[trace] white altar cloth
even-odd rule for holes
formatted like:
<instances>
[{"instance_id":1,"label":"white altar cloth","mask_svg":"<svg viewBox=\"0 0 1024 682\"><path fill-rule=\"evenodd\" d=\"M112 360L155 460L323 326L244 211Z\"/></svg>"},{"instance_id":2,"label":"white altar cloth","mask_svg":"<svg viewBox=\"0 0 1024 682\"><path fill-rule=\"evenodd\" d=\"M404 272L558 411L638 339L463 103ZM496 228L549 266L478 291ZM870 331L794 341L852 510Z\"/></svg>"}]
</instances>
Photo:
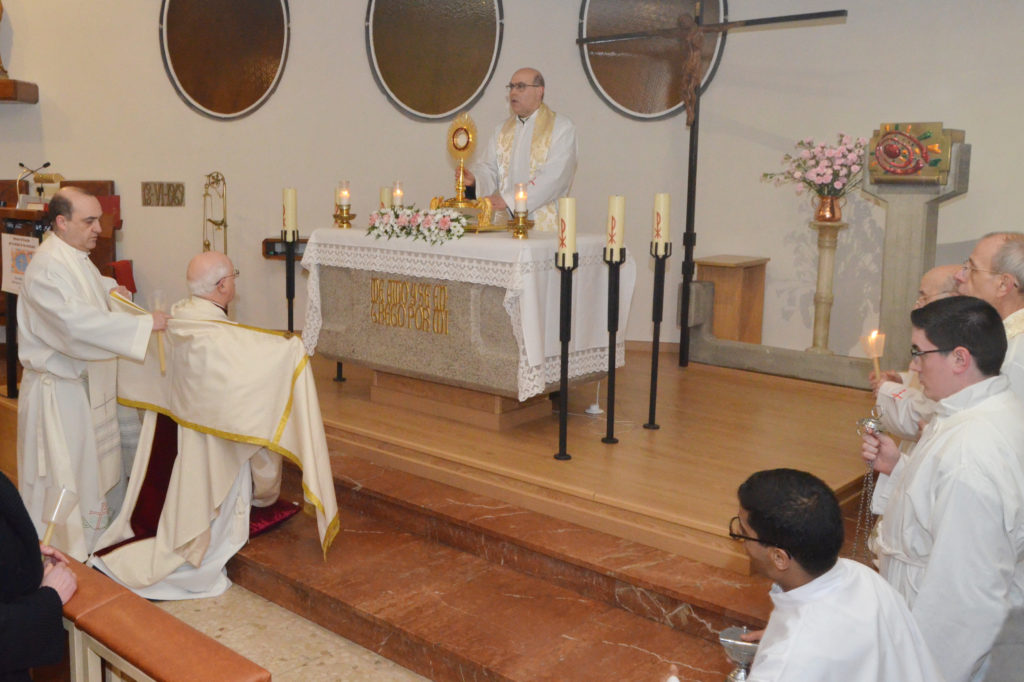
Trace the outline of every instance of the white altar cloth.
<instances>
[{"instance_id":1,"label":"white altar cloth","mask_svg":"<svg viewBox=\"0 0 1024 682\"><path fill-rule=\"evenodd\" d=\"M309 271L307 312L302 336L308 352L313 355L322 325L319 274L320 266L349 268L493 286L506 289L503 305L511 319L512 329L519 348L518 389L520 401L543 392L546 385L557 382L560 374L559 303L561 274L555 266L556 237L532 233L527 240L516 240L508 233L468 234L461 239L434 246L406 239L376 239L359 229L326 228L312 232L301 264ZM608 370L607 296L609 267L603 262L604 235L578 235L579 266L574 273L573 292L572 338L569 344L569 372L570 378ZM619 333L616 349L616 367L625 364L624 333L636 277L636 263L629 254L620 269Z\"/></svg>"}]
</instances>

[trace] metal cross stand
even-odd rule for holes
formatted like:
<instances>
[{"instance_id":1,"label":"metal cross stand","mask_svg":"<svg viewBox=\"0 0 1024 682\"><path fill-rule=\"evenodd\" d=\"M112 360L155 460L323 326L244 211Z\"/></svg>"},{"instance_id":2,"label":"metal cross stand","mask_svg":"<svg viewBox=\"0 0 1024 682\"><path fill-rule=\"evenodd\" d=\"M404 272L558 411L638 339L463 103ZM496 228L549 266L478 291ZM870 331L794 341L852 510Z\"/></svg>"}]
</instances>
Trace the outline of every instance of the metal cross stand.
<instances>
[{"instance_id":1,"label":"metal cross stand","mask_svg":"<svg viewBox=\"0 0 1024 682\"><path fill-rule=\"evenodd\" d=\"M607 321L607 327L609 335L608 358L607 424L606 435L601 442L612 444L620 442L614 437L615 409L616 340L619 321L619 300L620 268L625 259L626 248L604 248L604 261L609 267Z\"/></svg>"},{"instance_id":2,"label":"metal cross stand","mask_svg":"<svg viewBox=\"0 0 1024 682\"><path fill-rule=\"evenodd\" d=\"M657 395L657 379L659 355L660 333L660 327L663 315L663 309L666 259L672 254L672 242L665 242L663 255L658 253L658 242L651 241L650 252L655 259L655 271L652 308L652 319L654 326L652 344L652 358L649 407L649 419L642 428L655 430L660 428L655 419ZM682 325L686 327L687 322L684 318Z\"/></svg>"},{"instance_id":3,"label":"metal cross stand","mask_svg":"<svg viewBox=\"0 0 1024 682\"><path fill-rule=\"evenodd\" d=\"M568 460L572 457L567 452L568 382L568 370L569 342L571 338L572 284L572 273L578 266L579 258L577 253L573 253L571 263L561 254L556 253L555 258L556 267L561 273L560 300L560 328L559 337L561 346L559 405L559 450L553 457L558 460Z\"/></svg>"}]
</instances>

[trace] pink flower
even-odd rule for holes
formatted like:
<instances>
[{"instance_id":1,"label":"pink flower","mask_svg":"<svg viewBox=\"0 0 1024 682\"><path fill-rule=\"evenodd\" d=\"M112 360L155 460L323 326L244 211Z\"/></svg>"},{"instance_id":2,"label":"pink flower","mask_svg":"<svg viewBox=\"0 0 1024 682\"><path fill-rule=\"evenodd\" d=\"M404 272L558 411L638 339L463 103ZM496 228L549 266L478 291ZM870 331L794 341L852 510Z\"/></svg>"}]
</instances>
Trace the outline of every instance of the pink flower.
<instances>
[{"instance_id":1,"label":"pink flower","mask_svg":"<svg viewBox=\"0 0 1024 682\"><path fill-rule=\"evenodd\" d=\"M803 159L810 159L812 155L810 150L805 149L800 152L800 157Z\"/></svg>"},{"instance_id":2,"label":"pink flower","mask_svg":"<svg viewBox=\"0 0 1024 682\"><path fill-rule=\"evenodd\" d=\"M406 214L403 214L398 217L397 224L400 227L404 227L408 225L409 219Z\"/></svg>"},{"instance_id":3,"label":"pink flower","mask_svg":"<svg viewBox=\"0 0 1024 682\"><path fill-rule=\"evenodd\" d=\"M370 225L372 226L376 226L378 221L378 214L376 213L372 213L370 219Z\"/></svg>"},{"instance_id":4,"label":"pink flower","mask_svg":"<svg viewBox=\"0 0 1024 682\"><path fill-rule=\"evenodd\" d=\"M833 184L833 186L837 189L842 189L845 183L841 180L836 180Z\"/></svg>"},{"instance_id":5,"label":"pink flower","mask_svg":"<svg viewBox=\"0 0 1024 682\"><path fill-rule=\"evenodd\" d=\"M856 173L860 171L862 167L858 164L853 164L850 169L852 173Z\"/></svg>"},{"instance_id":6,"label":"pink flower","mask_svg":"<svg viewBox=\"0 0 1024 682\"><path fill-rule=\"evenodd\" d=\"M438 222L438 225L441 230L447 231L451 224L451 220L449 216L443 215Z\"/></svg>"}]
</instances>

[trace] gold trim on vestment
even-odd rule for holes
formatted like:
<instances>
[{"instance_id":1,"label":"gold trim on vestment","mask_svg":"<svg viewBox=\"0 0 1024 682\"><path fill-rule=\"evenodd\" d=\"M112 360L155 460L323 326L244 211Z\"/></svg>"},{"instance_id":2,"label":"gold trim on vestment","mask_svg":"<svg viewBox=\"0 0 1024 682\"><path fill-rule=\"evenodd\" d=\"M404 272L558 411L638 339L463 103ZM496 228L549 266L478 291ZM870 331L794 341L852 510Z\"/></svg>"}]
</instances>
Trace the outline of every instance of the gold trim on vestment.
<instances>
[{"instance_id":1,"label":"gold trim on vestment","mask_svg":"<svg viewBox=\"0 0 1024 682\"><path fill-rule=\"evenodd\" d=\"M274 442L278 443L282 436L291 412L294 398L295 385L308 362L308 355L303 355L302 359L294 370L289 393L289 397L274 436Z\"/></svg>"},{"instance_id":2,"label":"gold trim on vestment","mask_svg":"<svg viewBox=\"0 0 1024 682\"><path fill-rule=\"evenodd\" d=\"M250 444L264 447L286 458L303 471L302 463L293 453L277 443L263 438L241 435L207 427L179 418L169 410L156 405L144 402L131 400L118 397L118 403L125 406L154 412L165 416L173 420L178 425L204 434L211 435L231 441ZM325 560L327 551L340 528L340 519L337 512L328 524L322 544L322 549ZM304 481L302 486L305 497L323 514L327 515L321 500L309 490ZM286 417L291 405L290 395ZM309 357L304 355L304 362ZM280 432L276 437L280 439ZM333 485L333 473L331 479ZM294 382L292 392L294 392Z\"/></svg>"}]
</instances>

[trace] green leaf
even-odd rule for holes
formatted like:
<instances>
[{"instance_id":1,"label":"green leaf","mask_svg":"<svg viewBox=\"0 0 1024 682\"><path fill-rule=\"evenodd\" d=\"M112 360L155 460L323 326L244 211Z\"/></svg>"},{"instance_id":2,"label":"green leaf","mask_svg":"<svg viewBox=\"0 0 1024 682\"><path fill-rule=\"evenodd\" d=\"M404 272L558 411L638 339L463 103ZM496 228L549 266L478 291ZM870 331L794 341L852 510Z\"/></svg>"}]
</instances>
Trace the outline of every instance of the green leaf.
<instances>
[{"instance_id":1,"label":"green leaf","mask_svg":"<svg viewBox=\"0 0 1024 682\"><path fill-rule=\"evenodd\" d=\"M942 160L939 158L934 158L927 163L931 167L936 167L940 164Z\"/></svg>"}]
</instances>

